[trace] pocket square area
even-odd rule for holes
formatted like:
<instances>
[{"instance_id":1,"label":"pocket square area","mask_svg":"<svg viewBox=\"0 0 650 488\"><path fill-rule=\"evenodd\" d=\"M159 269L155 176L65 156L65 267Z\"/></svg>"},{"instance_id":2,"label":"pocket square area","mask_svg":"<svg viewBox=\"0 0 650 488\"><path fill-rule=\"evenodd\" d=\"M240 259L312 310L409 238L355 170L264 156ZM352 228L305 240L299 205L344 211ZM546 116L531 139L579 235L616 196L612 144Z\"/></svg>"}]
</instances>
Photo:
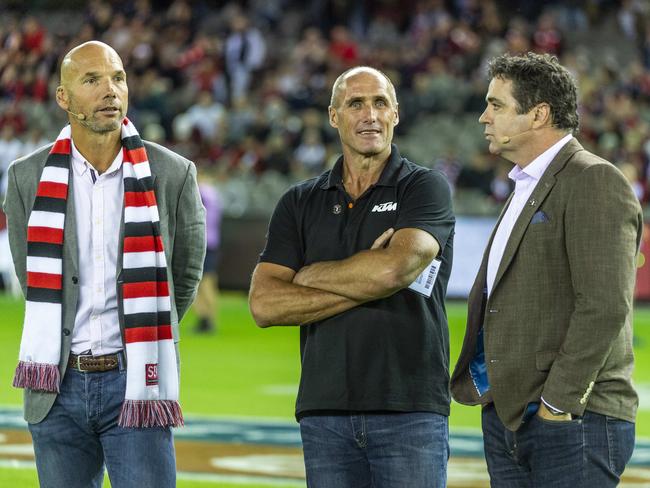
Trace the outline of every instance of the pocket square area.
<instances>
[{"instance_id":1,"label":"pocket square area","mask_svg":"<svg viewBox=\"0 0 650 488\"><path fill-rule=\"evenodd\" d=\"M544 211L540 210L533 215L533 216L531 220L531 224L535 224L549 222L550 220L548 216Z\"/></svg>"}]
</instances>

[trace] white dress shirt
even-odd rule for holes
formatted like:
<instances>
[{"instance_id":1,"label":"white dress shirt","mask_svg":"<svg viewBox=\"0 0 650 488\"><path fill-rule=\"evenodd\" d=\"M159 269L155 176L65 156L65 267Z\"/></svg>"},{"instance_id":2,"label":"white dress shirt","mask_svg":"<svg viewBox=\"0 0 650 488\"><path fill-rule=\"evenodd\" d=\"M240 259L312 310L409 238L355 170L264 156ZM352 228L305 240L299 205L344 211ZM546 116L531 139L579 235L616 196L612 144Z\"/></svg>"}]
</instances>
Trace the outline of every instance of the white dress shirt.
<instances>
[{"instance_id":1,"label":"white dress shirt","mask_svg":"<svg viewBox=\"0 0 650 488\"><path fill-rule=\"evenodd\" d=\"M573 135L569 134L563 138L540 155L523 169L516 164L509 173L509 178L515 182L514 194L494 236L488 259L486 283L488 298L491 294L496 275L513 228L520 214L530 197L540 179L554 158L564 146L572 139Z\"/></svg>"},{"instance_id":2,"label":"white dress shirt","mask_svg":"<svg viewBox=\"0 0 650 488\"><path fill-rule=\"evenodd\" d=\"M113 353L123 348L118 318L118 303L117 299L116 272L119 247L119 237L124 195L122 172L123 153L121 149L107 171L100 175L80 154L73 141L71 159L74 195L74 205L78 246L79 284L79 296L74 328L72 336L72 353L77 354L90 350L94 356Z\"/></svg>"}]
</instances>

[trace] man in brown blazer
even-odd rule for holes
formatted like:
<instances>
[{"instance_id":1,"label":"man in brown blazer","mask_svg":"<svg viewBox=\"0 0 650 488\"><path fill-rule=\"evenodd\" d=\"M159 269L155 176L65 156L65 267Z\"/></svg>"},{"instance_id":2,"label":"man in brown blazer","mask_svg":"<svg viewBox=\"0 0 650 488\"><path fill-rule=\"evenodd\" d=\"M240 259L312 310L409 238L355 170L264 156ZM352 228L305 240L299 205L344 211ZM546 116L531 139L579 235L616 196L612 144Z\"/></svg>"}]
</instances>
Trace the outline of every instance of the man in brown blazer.
<instances>
[{"instance_id":1,"label":"man in brown blazer","mask_svg":"<svg viewBox=\"0 0 650 488\"><path fill-rule=\"evenodd\" d=\"M572 134L578 127L576 84L569 73L553 56L530 54L518 57L503 55L491 61L489 71L490 84L486 98L487 107L480 118L490 150L515 164L509 176L517 184L501 215L491 237L469 298L467 328L462 351L451 380L452 395L459 403L483 406L482 419L485 452L492 487L615 487L634 448L634 423L638 400L631 379L633 367L632 316L635 265L642 228L641 208L628 182L615 166L583 149Z\"/></svg>"}]
</instances>

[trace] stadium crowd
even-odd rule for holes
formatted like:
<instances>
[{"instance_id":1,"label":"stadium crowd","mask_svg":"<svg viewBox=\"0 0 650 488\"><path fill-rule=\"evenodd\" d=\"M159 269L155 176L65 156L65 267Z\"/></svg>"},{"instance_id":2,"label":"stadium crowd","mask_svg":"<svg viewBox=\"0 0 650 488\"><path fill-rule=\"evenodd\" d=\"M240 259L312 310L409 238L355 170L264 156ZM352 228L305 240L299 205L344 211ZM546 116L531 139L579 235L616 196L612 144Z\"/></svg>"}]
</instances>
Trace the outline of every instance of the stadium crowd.
<instances>
[{"instance_id":1,"label":"stadium crowd","mask_svg":"<svg viewBox=\"0 0 650 488\"><path fill-rule=\"evenodd\" d=\"M65 122L65 113L56 106L54 96L60 59L72 46L95 38L113 45L129 68L130 116L146 139L157 141L195 161L204 180L218 185L224 197L226 215L267 214L289 183L322 172L337 156L336 134L327 121L328 92L334 78L351 65L368 64L384 70L397 84L401 118L396 139L405 154L443 171L455 189L458 213L493 213L510 193L509 164L489 155L477 119L484 106L486 60L499 53L550 52L573 71L579 83L581 104L580 142L587 148L618 164L632 182L639 198L647 204L650 151L650 10L646 2L634 0L545 1L479 0L386 0L375 2L264 0L231 3L182 0L155 3L150 0L91 0L83 10L73 10L78 1L2 2L0 31L0 178L12 160L52 140ZM632 45L625 59L601 51L606 25L611 27L623 53Z\"/></svg>"}]
</instances>

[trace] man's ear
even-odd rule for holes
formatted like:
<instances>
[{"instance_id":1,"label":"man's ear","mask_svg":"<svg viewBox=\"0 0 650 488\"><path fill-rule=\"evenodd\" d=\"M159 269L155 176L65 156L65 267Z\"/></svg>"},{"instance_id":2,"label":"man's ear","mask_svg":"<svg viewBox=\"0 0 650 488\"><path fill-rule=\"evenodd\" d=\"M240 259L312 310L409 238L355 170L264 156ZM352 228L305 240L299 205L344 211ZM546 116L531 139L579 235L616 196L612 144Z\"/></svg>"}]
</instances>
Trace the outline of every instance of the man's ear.
<instances>
[{"instance_id":1,"label":"man's ear","mask_svg":"<svg viewBox=\"0 0 650 488\"><path fill-rule=\"evenodd\" d=\"M393 121L393 125L396 126L397 126L399 122L399 111L397 106L395 109L394 117Z\"/></svg>"},{"instance_id":2,"label":"man's ear","mask_svg":"<svg viewBox=\"0 0 650 488\"><path fill-rule=\"evenodd\" d=\"M62 109L67 111L69 107L69 103L67 93L65 89L62 85L59 85L56 90L56 101L57 103Z\"/></svg>"},{"instance_id":3,"label":"man's ear","mask_svg":"<svg viewBox=\"0 0 650 488\"><path fill-rule=\"evenodd\" d=\"M338 128L337 113L335 108L330 105L328 108L329 120L330 125L334 128Z\"/></svg>"},{"instance_id":4,"label":"man's ear","mask_svg":"<svg viewBox=\"0 0 650 488\"><path fill-rule=\"evenodd\" d=\"M553 122L551 112L550 105L546 103L540 103L533 109L534 111L533 127L538 128L548 126L552 126Z\"/></svg>"}]
</instances>

